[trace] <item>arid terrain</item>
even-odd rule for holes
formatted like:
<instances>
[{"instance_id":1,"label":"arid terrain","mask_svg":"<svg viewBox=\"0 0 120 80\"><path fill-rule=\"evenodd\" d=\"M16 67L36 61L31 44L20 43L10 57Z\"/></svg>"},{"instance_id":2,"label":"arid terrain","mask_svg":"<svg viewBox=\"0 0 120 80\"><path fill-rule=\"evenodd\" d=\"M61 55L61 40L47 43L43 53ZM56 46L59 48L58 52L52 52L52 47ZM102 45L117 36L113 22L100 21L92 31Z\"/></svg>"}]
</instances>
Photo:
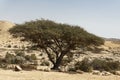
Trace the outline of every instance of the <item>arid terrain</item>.
<instances>
[{"instance_id":1,"label":"arid terrain","mask_svg":"<svg viewBox=\"0 0 120 80\"><path fill-rule=\"evenodd\" d=\"M25 71L17 72L10 70L0 70L0 80L119 80L120 78L120 76L113 75L107 76L93 75L89 73L79 74L71 74L59 72L48 72L34 71Z\"/></svg>"},{"instance_id":2,"label":"arid terrain","mask_svg":"<svg viewBox=\"0 0 120 80\"><path fill-rule=\"evenodd\" d=\"M47 72L34 70L30 71L23 71L25 70L17 72L16 72L12 70L8 70L0 69L0 80L120 80L120 76L111 74L111 75L104 76L102 75L94 75L91 73L85 73L81 74L77 73L75 74L71 73L55 72L53 71ZM18 49L22 49L22 47L25 47L29 45L29 43L25 42L21 42L19 38L16 39L11 36L9 32L8 33L9 28L14 27L12 26L16 25L10 22L4 21L0 21L0 56L1 58L5 56L6 52L11 52L12 54L12 51ZM113 59L115 61L120 61L120 44L118 43L114 43L111 41L107 40L104 45L100 46L100 48L104 48L102 49L104 50L99 53L97 53L86 51L85 54L81 54L79 58L75 59L77 60L80 60L86 57L91 59L96 58L104 59L102 58ZM34 51L36 55L38 53Z\"/></svg>"}]
</instances>

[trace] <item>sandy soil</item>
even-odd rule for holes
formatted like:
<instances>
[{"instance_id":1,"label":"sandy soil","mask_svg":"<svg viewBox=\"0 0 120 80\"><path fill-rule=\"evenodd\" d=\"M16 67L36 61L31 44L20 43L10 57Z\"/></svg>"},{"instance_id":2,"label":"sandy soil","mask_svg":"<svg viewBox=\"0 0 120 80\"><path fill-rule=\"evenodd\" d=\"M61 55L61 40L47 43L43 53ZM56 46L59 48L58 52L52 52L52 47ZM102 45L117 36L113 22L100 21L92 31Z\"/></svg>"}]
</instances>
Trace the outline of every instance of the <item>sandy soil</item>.
<instances>
[{"instance_id":1,"label":"sandy soil","mask_svg":"<svg viewBox=\"0 0 120 80\"><path fill-rule=\"evenodd\" d=\"M120 76L110 75L112 76L105 76L93 75L89 73L79 74L71 74L59 72L49 72L35 71L25 71L17 72L10 70L4 70L0 69L0 80L120 80Z\"/></svg>"}]
</instances>

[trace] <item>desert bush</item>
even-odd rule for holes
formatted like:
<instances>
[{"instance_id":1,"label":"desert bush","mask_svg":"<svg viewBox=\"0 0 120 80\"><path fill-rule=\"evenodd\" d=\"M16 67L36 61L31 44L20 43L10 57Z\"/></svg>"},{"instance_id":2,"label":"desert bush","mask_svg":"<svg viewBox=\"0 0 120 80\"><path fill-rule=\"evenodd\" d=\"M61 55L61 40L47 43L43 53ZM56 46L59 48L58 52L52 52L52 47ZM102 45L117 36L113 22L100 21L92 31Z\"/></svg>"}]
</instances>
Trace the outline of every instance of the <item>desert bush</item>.
<instances>
[{"instance_id":1,"label":"desert bush","mask_svg":"<svg viewBox=\"0 0 120 80\"><path fill-rule=\"evenodd\" d=\"M26 55L25 58L27 61L32 61L31 56L30 55Z\"/></svg>"},{"instance_id":2,"label":"desert bush","mask_svg":"<svg viewBox=\"0 0 120 80\"><path fill-rule=\"evenodd\" d=\"M0 68L6 68L6 63L5 59L0 58Z\"/></svg>"},{"instance_id":3,"label":"desert bush","mask_svg":"<svg viewBox=\"0 0 120 80\"><path fill-rule=\"evenodd\" d=\"M87 72L91 72L93 68L92 68L91 64L87 58L86 57L83 61L79 62L78 61L75 65L76 70L81 70Z\"/></svg>"},{"instance_id":4,"label":"desert bush","mask_svg":"<svg viewBox=\"0 0 120 80\"><path fill-rule=\"evenodd\" d=\"M31 60L37 60L37 58L35 54L31 54L30 58L31 56Z\"/></svg>"},{"instance_id":5,"label":"desert bush","mask_svg":"<svg viewBox=\"0 0 120 80\"><path fill-rule=\"evenodd\" d=\"M17 64L23 64L27 61L26 60L24 57L20 56L15 56L15 60L14 63Z\"/></svg>"},{"instance_id":6,"label":"desert bush","mask_svg":"<svg viewBox=\"0 0 120 80\"><path fill-rule=\"evenodd\" d=\"M27 61L31 62L32 61L37 59L36 55L34 54L28 55L24 55L26 54L22 51L16 51L15 53L16 55L8 53L6 54L5 59L5 63L10 64L23 64Z\"/></svg>"},{"instance_id":7,"label":"desert bush","mask_svg":"<svg viewBox=\"0 0 120 80\"><path fill-rule=\"evenodd\" d=\"M36 46L28 46L27 48L30 50L37 50L39 48Z\"/></svg>"},{"instance_id":8,"label":"desert bush","mask_svg":"<svg viewBox=\"0 0 120 80\"><path fill-rule=\"evenodd\" d=\"M30 61L37 60L37 58L35 54L30 54L32 55L25 55L25 58L26 60L32 62Z\"/></svg>"},{"instance_id":9,"label":"desert bush","mask_svg":"<svg viewBox=\"0 0 120 80\"><path fill-rule=\"evenodd\" d=\"M114 61L106 63L109 65L111 71L112 70L120 70L120 62L116 61Z\"/></svg>"},{"instance_id":10,"label":"desert bush","mask_svg":"<svg viewBox=\"0 0 120 80\"><path fill-rule=\"evenodd\" d=\"M61 65L64 66L66 66L69 62L70 64L70 61L68 57L64 58L63 59Z\"/></svg>"},{"instance_id":11,"label":"desert bush","mask_svg":"<svg viewBox=\"0 0 120 80\"><path fill-rule=\"evenodd\" d=\"M15 62L15 55L14 54L6 53L5 58L5 62L9 64L14 64Z\"/></svg>"},{"instance_id":12,"label":"desert bush","mask_svg":"<svg viewBox=\"0 0 120 80\"><path fill-rule=\"evenodd\" d=\"M5 62L8 64L23 64L25 62L25 58L21 56L16 55L8 53L7 53L5 57Z\"/></svg>"},{"instance_id":13,"label":"desert bush","mask_svg":"<svg viewBox=\"0 0 120 80\"><path fill-rule=\"evenodd\" d=\"M76 72L76 69L74 68L69 68L68 71L71 72Z\"/></svg>"},{"instance_id":14,"label":"desert bush","mask_svg":"<svg viewBox=\"0 0 120 80\"><path fill-rule=\"evenodd\" d=\"M119 70L120 70L120 62L116 61L110 61L104 60L97 59L93 60L91 64L92 64L93 69L103 71L103 70L106 71Z\"/></svg>"},{"instance_id":15,"label":"desert bush","mask_svg":"<svg viewBox=\"0 0 120 80\"><path fill-rule=\"evenodd\" d=\"M118 61L104 60L98 59L94 59L94 60L90 62L89 60L85 58L83 61L79 62L78 61L75 65L76 70L81 70L87 72L91 72L94 68L94 70L105 71L113 72L117 70L120 70L120 62Z\"/></svg>"},{"instance_id":16,"label":"desert bush","mask_svg":"<svg viewBox=\"0 0 120 80\"><path fill-rule=\"evenodd\" d=\"M25 52L23 51L15 51L16 56L26 57L25 56Z\"/></svg>"},{"instance_id":17,"label":"desert bush","mask_svg":"<svg viewBox=\"0 0 120 80\"><path fill-rule=\"evenodd\" d=\"M36 70L37 69L35 65L27 64L21 64L20 67L24 70Z\"/></svg>"},{"instance_id":18,"label":"desert bush","mask_svg":"<svg viewBox=\"0 0 120 80\"><path fill-rule=\"evenodd\" d=\"M41 64L41 66L49 66L50 64L48 61L44 60Z\"/></svg>"},{"instance_id":19,"label":"desert bush","mask_svg":"<svg viewBox=\"0 0 120 80\"><path fill-rule=\"evenodd\" d=\"M1 64L5 62L4 59L0 58L0 64Z\"/></svg>"}]
</instances>

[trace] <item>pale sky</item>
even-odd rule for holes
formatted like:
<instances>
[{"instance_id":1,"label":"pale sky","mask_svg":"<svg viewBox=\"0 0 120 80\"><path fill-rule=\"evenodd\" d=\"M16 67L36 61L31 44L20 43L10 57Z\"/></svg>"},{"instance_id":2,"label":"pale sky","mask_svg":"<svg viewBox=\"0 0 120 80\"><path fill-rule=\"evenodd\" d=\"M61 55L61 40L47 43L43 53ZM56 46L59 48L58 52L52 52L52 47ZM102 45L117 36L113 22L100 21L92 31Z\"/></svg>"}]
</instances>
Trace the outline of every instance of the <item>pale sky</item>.
<instances>
[{"instance_id":1,"label":"pale sky","mask_svg":"<svg viewBox=\"0 0 120 80\"><path fill-rule=\"evenodd\" d=\"M0 0L0 20L5 20L10 21L14 23L23 23L23 22L32 20L44 18L44 19L48 19L52 20L56 22L65 23L74 25L78 25L82 27L88 31L102 37L113 38L120 38L120 0Z\"/></svg>"}]
</instances>

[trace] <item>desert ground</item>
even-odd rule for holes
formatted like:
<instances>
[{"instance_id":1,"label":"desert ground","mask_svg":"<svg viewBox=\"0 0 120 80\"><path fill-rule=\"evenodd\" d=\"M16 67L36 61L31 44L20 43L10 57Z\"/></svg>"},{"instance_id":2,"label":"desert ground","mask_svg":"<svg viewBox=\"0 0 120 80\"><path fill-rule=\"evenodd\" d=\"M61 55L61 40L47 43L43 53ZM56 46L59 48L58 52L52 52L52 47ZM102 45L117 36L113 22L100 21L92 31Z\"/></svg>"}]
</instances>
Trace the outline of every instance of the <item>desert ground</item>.
<instances>
[{"instance_id":1,"label":"desert ground","mask_svg":"<svg viewBox=\"0 0 120 80\"><path fill-rule=\"evenodd\" d=\"M35 71L23 71L17 72L10 70L2 70L1 68L0 73L0 80L120 80L120 76L113 75L107 76L93 75L89 73L79 74L73 74L58 72L49 72Z\"/></svg>"}]
</instances>

